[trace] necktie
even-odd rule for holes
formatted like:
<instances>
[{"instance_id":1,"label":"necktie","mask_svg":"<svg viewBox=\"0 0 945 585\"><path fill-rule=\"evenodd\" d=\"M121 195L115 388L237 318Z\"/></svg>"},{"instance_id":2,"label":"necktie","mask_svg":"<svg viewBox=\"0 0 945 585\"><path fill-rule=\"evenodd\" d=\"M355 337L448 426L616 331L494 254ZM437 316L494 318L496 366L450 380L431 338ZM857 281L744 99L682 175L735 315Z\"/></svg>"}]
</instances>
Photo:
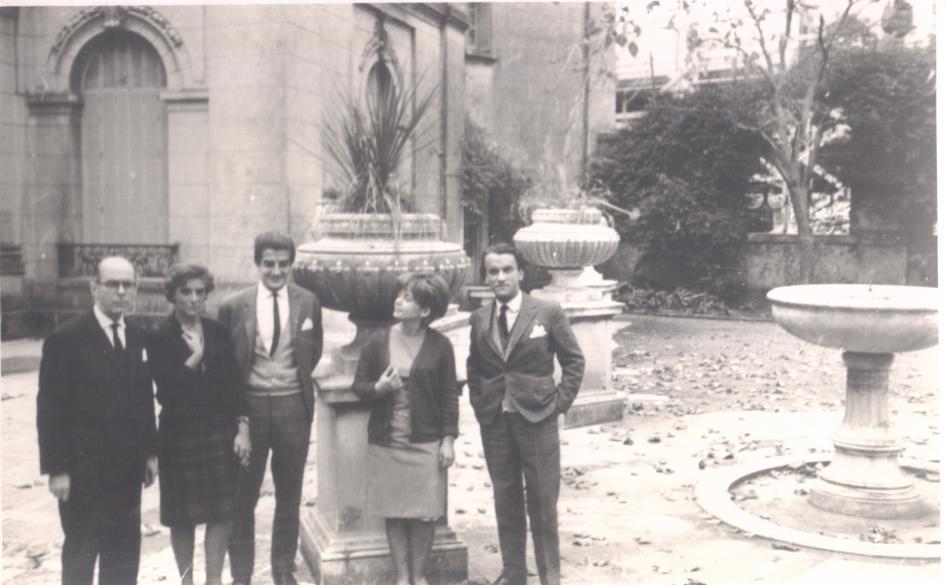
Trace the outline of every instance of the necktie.
<instances>
[{"instance_id":1,"label":"necktie","mask_svg":"<svg viewBox=\"0 0 945 585\"><path fill-rule=\"evenodd\" d=\"M124 347L122 343L118 332L119 328L119 322L113 322L111 326L112 332L113 343L115 350L120 351L124 351Z\"/></svg>"},{"instance_id":2,"label":"necktie","mask_svg":"<svg viewBox=\"0 0 945 585\"><path fill-rule=\"evenodd\" d=\"M505 303L500 306L498 321L500 337L503 349L506 347L509 339L509 331L507 317L508 306Z\"/></svg>"},{"instance_id":3,"label":"necktie","mask_svg":"<svg viewBox=\"0 0 945 585\"><path fill-rule=\"evenodd\" d=\"M269 353L270 357L273 357L277 349L280 337L281 323L278 300L278 295L275 291L273 294L273 331L271 347Z\"/></svg>"}]
</instances>

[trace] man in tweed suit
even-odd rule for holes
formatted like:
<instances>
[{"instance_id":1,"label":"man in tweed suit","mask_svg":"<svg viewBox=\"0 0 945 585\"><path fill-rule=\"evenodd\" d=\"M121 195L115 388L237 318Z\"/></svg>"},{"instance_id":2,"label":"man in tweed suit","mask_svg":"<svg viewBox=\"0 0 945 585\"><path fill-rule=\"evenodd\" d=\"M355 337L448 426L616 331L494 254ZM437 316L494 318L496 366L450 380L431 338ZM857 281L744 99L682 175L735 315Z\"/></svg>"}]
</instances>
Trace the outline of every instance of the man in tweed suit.
<instances>
[{"instance_id":1,"label":"man in tweed suit","mask_svg":"<svg viewBox=\"0 0 945 585\"><path fill-rule=\"evenodd\" d=\"M295 558L298 547L302 483L313 419L315 394L312 373L322 353L321 305L314 294L288 281L288 274L295 255L295 245L290 237L276 232L266 232L257 236L254 243L254 257L259 276L258 284L236 293L224 300L219 310L218 320L229 330L248 402L251 451L249 466L241 471L236 511L229 549L231 572L235 585L248 585L252 578L255 548L255 511L270 449L276 504L273 525L271 557L272 574L275 585L295 585Z\"/></svg>"},{"instance_id":2,"label":"man in tweed suit","mask_svg":"<svg viewBox=\"0 0 945 585\"><path fill-rule=\"evenodd\" d=\"M494 290L496 300L476 310L471 317L470 352L467 361L467 375L471 402L480 426L484 452L494 491L495 506L503 568L496 585L526 585L526 509L530 521L539 576L542 585L560 585L560 563L557 518L557 504L560 482L560 446L558 432L558 415L566 412L576 397L583 378L584 359L564 311L557 304L533 298L519 290L524 266L516 249L506 243L488 247L483 256L486 283ZM553 378L555 357L561 368L561 381L556 385Z\"/></svg>"}]
</instances>

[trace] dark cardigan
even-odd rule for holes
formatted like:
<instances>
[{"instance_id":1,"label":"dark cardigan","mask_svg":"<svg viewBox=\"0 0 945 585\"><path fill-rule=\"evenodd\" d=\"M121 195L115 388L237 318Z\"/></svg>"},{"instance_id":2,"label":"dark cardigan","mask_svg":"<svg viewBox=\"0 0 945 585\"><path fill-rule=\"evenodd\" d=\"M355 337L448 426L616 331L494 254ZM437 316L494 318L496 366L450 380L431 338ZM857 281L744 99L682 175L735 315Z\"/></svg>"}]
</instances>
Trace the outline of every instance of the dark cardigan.
<instances>
[{"instance_id":1,"label":"dark cardigan","mask_svg":"<svg viewBox=\"0 0 945 585\"><path fill-rule=\"evenodd\" d=\"M459 386L457 382L453 347L448 338L441 332L428 328L424 339L412 365L406 385L410 406L410 443L427 442L458 435L458 406ZM389 439L390 425L394 403L394 393L378 396L374 385L389 364L389 328L371 334L361 353L352 389L362 400L372 403L368 427L368 441L373 444L385 444Z\"/></svg>"},{"instance_id":2,"label":"dark cardigan","mask_svg":"<svg viewBox=\"0 0 945 585\"><path fill-rule=\"evenodd\" d=\"M205 342L204 346L203 369L193 370L184 364L192 353L181 336L183 329L173 313L152 335L148 344L153 375L157 388L156 398L162 407L160 415L161 420L207 420L222 416L231 417L235 428L236 417L249 414L243 387L238 378L238 369L227 330L217 322L201 316Z\"/></svg>"}]
</instances>

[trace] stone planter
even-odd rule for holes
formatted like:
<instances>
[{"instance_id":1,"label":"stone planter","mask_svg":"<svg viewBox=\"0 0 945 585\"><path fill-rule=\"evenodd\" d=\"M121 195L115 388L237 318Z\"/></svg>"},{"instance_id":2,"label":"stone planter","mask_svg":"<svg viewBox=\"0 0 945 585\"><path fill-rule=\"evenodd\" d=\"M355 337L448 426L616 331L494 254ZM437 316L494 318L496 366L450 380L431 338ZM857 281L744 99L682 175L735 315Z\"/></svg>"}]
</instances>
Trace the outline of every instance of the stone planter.
<instances>
[{"instance_id":1,"label":"stone planter","mask_svg":"<svg viewBox=\"0 0 945 585\"><path fill-rule=\"evenodd\" d=\"M393 569L384 529L384 519L367 513L367 429L370 407L350 391L362 345L373 330L391 323L398 276L408 272L437 272L443 276L454 294L463 284L470 263L459 245L440 240L441 221L433 214L405 214L396 233L390 215L328 214L320 224L321 239L299 247L293 273L296 283L317 293L324 307L347 312L358 328L354 341L332 353L331 365L315 370L319 388L315 425L318 468L318 498L315 506L303 509L300 535L303 555L321 585L358 585L393 581ZM468 577L468 557L466 547L447 523L445 517L437 526L427 573L432 582L460 582Z\"/></svg>"},{"instance_id":2,"label":"stone planter","mask_svg":"<svg viewBox=\"0 0 945 585\"><path fill-rule=\"evenodd\" d=\"M608 225L602 213L596 208L588 207L576 209L560 209L540 208L531 213L532 224L519 230L514 237L515 245L529 262L547 268L552 276L552 283L543 290L548 292L557 291L563 294L570 290L572 295L566 296L569 301L575 295L582 296L608 284L593 267L606 261L616 253L620 239L616 231Z\"/></svg>"},{"instance_id":3,"label":"stone planter","mask_svg":"<svg viewBox=\"0 0 945 585\"><path fill-rule=\"evenodd\" d=\"M355 339L332 356L334 366L339 373L353 373L362 346L372 330L391 322L398 277L406 272L437 272L446 280L452 294L456 294L464 282L470 263L460 245L440 240L441 220L434 214L404 214L397 231L390 215L370 214L327 214L320 223L321 238L298 248L293 274L296 283L316 293L324 307L349 312L349 319L358 326Z\"/></svg>"},{"instance_id":4,"label":"stone planter","mask_svg":"<svg viewBox=\"0 0 945 585\"><path fill-rule=\"evenodd\" d=\"M585 356L585 373L580 392L565 419L565 426L581 426L621 420L623 413L623 401L611 387L613 335L620 326L613 319L624 307L611 298L617 282L606 280L592 267L608 260L618 250L619 236L607 223L599 209L589 207L577 209L537 209L532 214L532 224L519 230L514 237L516 247L529 262L546 268L552 274L552 282L541 289L532 291L533 296L558 302L568 315L572 328Z\"/></svg>"}]
</instances>

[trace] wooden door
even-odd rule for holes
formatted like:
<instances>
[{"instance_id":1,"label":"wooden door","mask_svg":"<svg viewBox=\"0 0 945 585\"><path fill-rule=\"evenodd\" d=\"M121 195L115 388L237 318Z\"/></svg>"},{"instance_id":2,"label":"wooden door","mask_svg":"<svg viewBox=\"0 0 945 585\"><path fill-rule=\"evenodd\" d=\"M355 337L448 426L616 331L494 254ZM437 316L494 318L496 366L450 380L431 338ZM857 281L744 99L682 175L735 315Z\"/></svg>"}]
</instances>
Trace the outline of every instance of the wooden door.
<instances>
[{"instance_id":1,"label":"wooden door","mask_svg":"<svg viewBox=\"0 0 945 585\"><path fill-rule=\"evenodd\" d=\"M80 72L80 90L84 103L81 122L83 218L83 240L88 243L124 243L165 244L168 236L167 155L166 110L159 93L165 82L165 72L157 52L141 37L125 32L103 35L90 46Z\"/></svg>"}]
</instances>

